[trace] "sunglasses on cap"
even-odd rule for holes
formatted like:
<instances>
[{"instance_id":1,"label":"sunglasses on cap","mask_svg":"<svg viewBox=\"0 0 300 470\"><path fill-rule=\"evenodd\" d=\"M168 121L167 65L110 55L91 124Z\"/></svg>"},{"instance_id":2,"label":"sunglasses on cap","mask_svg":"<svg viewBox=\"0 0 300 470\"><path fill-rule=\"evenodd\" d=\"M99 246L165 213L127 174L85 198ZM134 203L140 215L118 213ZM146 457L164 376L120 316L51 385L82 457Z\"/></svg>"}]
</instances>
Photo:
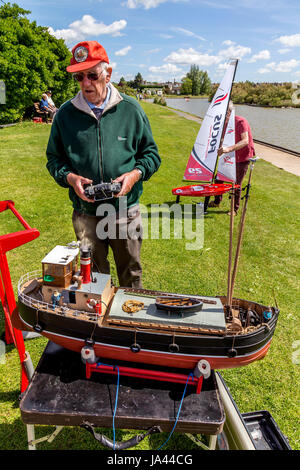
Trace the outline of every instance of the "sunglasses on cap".
<instances>
[{"instance_id":1,"label":"sunglasses on cap","mask_svg":"<svg viewBox=\"0 0 300 470\"><path fill-rule=\"evenodd\" d=\"M87 74L81 73L73 73L73 79L79 82L82 82L85 76L91 81L95 81L99 79L103 72L103 69L100 73L92 72L88 72Z\"/></svg>"}]
</instances>

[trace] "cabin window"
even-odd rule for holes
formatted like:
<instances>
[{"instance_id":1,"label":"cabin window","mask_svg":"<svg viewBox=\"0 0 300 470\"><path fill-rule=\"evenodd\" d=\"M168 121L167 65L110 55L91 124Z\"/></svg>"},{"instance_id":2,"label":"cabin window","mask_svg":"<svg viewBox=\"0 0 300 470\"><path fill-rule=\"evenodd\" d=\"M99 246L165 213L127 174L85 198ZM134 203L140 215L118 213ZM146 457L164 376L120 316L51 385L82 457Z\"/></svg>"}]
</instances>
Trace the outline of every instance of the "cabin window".
<instances>
[{"instance_id":1,"label":"cabin window","mask_svg":"<svg viewBox=\"0 0 300 470\"><path fill-rule=\"evenodd\" d=\"M59 276L63 277L64 275L64 266L62 265L49 264L45 264L44 267L44 275Z\"/></svg>"}]
</instances>

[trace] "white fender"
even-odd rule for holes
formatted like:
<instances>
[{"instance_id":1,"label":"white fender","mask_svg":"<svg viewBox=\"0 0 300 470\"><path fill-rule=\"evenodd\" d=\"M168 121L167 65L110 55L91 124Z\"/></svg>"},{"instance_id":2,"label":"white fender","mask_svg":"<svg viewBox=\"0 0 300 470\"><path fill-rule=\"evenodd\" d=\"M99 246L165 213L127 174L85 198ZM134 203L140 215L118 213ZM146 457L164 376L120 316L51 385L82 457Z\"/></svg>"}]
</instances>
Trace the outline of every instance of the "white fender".
<instances>
[{"instance_id":1,"label":"white fender","mask_svg":"<svg viewBox=\"0 0 300 470\"><path fill-rule=\"evenodd\" d=\"M198 362L197 365L194 370L194 375L197 377L201 377L199 376L203 375L203 378L206 379L210 377L211 373L211 369L210 365L208 361L203 359Z\"/></svg>"}]
</instances>

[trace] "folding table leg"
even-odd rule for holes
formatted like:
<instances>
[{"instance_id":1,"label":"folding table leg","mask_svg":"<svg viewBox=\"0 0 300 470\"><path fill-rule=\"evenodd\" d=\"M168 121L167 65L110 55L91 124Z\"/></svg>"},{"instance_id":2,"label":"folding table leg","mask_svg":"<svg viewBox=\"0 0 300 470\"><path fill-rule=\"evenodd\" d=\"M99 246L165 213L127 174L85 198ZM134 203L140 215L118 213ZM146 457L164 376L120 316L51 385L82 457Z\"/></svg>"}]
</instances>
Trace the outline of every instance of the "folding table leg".
<instances>
[{"instance_id":1,"label":"folding table leg","mask_svg":"<svg viewBox=\"0 0 300 470\"><path fill-rule=\"evenodd\" d=\"M28 446L28 450L36 450L36 447L34 443L35 439L35 432L34 425L32 425L28 424L27 426L26 424L27 432Z\"/></svg>"},{"instance_id":2,"label":"folding table leg","mask_svg":"<svg viewBox=\"0 0 300 470\"><path fill-rule=\"evenodd\" d=\"M215 450L216 448L217 439L217 435L210 435L209 438L209 447L208 445L209 450Z\"/></svg>"}]
</instances>

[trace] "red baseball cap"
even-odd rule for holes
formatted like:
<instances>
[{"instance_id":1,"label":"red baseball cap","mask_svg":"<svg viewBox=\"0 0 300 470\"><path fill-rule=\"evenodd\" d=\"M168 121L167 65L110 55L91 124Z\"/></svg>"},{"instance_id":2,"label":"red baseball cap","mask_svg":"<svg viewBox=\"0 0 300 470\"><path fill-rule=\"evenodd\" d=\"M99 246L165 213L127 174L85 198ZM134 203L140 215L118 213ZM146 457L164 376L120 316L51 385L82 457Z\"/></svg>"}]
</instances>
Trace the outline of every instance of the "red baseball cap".
<instances>
[{"instance_id":1,"label":"red baseball cap","mask_svg":"<svg viewBox=\"0 0 300 470\"><path fill-rule=\"evenodd\" d=\"M109 64L109 60L106 52L102 45L101 45L96 41L85 41L79 43L73 47L72 52L72 57L70 62L70 66L65 69L69 72L76 72L88 69L96 65L101 62L105 62Z\"/></svg>"}]
</instances>

